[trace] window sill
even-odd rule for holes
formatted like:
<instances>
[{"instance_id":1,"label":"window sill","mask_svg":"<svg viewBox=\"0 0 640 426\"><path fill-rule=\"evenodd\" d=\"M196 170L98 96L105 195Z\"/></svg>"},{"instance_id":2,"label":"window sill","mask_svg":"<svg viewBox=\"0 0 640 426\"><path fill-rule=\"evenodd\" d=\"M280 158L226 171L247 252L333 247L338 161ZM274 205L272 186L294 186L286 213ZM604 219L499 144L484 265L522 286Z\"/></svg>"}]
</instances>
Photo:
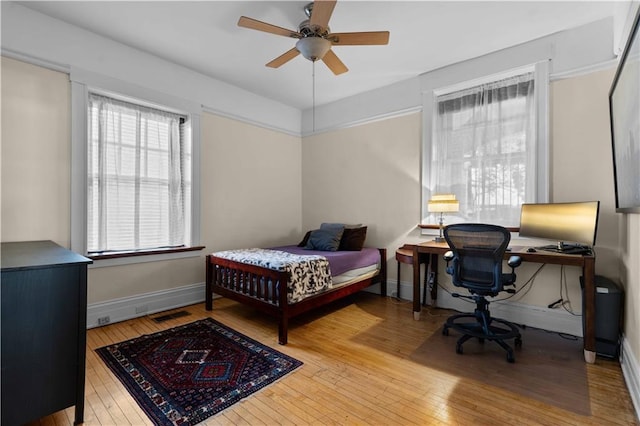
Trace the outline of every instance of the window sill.
<instances>
[{"instance_id":1,"label":"window sill","mask_svg":"<svg viewBox=\"0 0 640 426\"><path fill-rule=\"evenodd\" d=\"M183 247L177 248L136 251L119 252L103 254L95 254L86 256L95 261L89 268L113 266L169 260L193 257L199 257L201 252L206 246L193 246L189 247Z\"/></svg>"}]
</instances>

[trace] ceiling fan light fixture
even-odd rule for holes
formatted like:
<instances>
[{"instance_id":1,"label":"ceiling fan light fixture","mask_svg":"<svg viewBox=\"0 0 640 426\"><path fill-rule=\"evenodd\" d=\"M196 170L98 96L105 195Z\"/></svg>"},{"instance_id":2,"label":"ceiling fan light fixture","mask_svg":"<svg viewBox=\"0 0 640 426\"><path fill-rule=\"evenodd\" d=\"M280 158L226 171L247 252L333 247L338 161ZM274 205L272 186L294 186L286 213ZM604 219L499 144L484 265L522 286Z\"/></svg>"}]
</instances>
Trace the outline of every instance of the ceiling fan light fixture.
<instances>
[{"instance_id":1,"label":"ceiling fan light fixture","mask_svg":"<svg viewBox=\"0 0 640 426\"><path fill-rule=\"evenodd\" d=\"M296 44L296 48L305 58L314 62L318 60L323 58L330 49L332 45L330 41L321 37L309 37L301 38Z\"/></svg>"},{"instance_id":2,"label":"ceiling fan light fixture","mask_svg":"<svg viewBox=\"0 0 640 426\"><path fill-rule=\"evenodd\" d=\"M331 48L334 45L344 46L365 45L388 45L389 31L379 31L332 33L329 27L329 22L337 0L315 0L305 6L304 11L309 19L302 21L298 27L298 31L294 31L241 15L238 26L286 37L293 38L298 40L295 46L266 64L269 68L278 68L301 54L304 58L313 62L322 60L325 64L335 75L339 75L349 70L335 54Z\"/></svg>"}]
</instances>

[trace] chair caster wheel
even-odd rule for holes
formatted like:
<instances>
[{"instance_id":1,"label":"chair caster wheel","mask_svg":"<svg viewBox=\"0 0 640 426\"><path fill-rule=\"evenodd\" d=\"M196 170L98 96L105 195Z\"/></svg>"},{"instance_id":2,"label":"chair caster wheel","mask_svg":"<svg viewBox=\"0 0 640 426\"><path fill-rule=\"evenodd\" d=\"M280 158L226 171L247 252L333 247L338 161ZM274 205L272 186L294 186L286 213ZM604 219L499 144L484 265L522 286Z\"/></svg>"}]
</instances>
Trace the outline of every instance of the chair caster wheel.
<instances>
[{"instance_id":1,"label":"chair caster wheel","mask_svg":"<svg viewBox=\"0 0 640 426\"><path fill-rule=\"evenodd\" d=\"M442 334L444 336L448 336L449 334L448 328L447 327L443 327Z\"/></svg>"},{"instance_id":2,"label":"chair caster wheel","mask_svg":"<svg viewBox=\"0 0 640 426\"><path fill-rule=\"evenodd\" d=\"M514 343L516 348L521 348L522 346L522 339L519 337L516 338Z\"/></svg>"},{"instance_id":3,"label":"chair caster wheel","mask_svg":"<svg viewBox=\"0 0 640 426\"><path fill-rule=\"evenodd\" d=\"M509 363L513 363L515 362L515 358L513 354L514 353L509 352L508 354L507 352L507 360Z\"/></svg>"},{"instance_id":4,"label":"chair caster wheel","mask_svg":"<svg viewBox=\"0 0 640 426\"><path fill-rule=\"evenodd\" d=\"M456 346L456 353L462 355L460 354L464 354L463 353L462 345L458 344Z\"/></svg>"}]
</instances>

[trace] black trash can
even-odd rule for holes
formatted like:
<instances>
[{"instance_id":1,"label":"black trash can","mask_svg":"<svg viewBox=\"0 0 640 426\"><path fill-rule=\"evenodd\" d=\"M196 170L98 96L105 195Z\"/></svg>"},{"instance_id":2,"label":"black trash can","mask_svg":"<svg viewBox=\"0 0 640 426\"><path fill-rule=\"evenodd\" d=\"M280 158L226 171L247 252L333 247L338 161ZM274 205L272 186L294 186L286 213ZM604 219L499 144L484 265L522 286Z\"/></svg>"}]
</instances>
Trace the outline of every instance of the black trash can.
<instances>
[{"instance_id":1,"label":"black trash can","mask_svg":"<svg viewBox=\"0 0 640 426\"><path fill-rule=\"evenodd\" d=\"M611 358L617 358L619 353L621 324L622 324L623 298L623 292L620 286L607 277L596 275L595 280L596 293L595 302L595 311L596 309L595 321L596 354ZM582 293L584 293L584 281L581 275L580 282ZM585 312L584 294L582 294L582 312ZM583 336L585 332L585 318L583 314Z\"/></svg>"}]
</instances>

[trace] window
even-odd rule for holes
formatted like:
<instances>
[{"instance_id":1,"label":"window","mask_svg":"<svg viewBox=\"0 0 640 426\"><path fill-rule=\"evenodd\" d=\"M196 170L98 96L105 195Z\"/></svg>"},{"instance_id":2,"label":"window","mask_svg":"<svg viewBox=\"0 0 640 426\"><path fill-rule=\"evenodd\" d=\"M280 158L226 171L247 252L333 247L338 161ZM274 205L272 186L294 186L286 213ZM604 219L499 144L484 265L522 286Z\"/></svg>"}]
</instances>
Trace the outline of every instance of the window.
<instances>
[{"instance_id":1,"label":"window","mask_svg":"<svg viewBox=\"0 0 640 426\"><path fill-rule=\"evenodd\" d=\"M434 93L432 134L425 146L425 159L423 163L423 181L425 185L423 192L423 223L437 223L436 215L429 217L425 207L426 202L433 194L448 193L455 194L460 203L459 213L448 215L447 222L474 222L493 223L514 227L518 227L521 203L537 201L540 197L539 184L540 180L539 173L546 173L546 161L540 158L541 149L538 145L539 115L536 72L532 68L508 76L494 77L466 87Z\"/></svg>"},{"instance_id":2,"label":"window","mask_svg":"<svg viewBox=\"0 0 640 426\"><path fill-rule=\"evenodd\" d=\"M200 116L203 106L190 100L75 67L71 72L71 249L93 258L92 268L195 257L199 257L203 248L200 244Z\"/></svg>"},{"instance_id":3,"label":"window","mask_svg":"<svg viewBox=\"0 0 640 426\"><path fill-rule=\"evenodd\" d=\"M191 144L185 133L186 116L167 111L147 107L97 94L90 93L88 97L87 198L87 253L91 255L115 252L184 247L190 245Z\"/></svg>"}]
</instances>

